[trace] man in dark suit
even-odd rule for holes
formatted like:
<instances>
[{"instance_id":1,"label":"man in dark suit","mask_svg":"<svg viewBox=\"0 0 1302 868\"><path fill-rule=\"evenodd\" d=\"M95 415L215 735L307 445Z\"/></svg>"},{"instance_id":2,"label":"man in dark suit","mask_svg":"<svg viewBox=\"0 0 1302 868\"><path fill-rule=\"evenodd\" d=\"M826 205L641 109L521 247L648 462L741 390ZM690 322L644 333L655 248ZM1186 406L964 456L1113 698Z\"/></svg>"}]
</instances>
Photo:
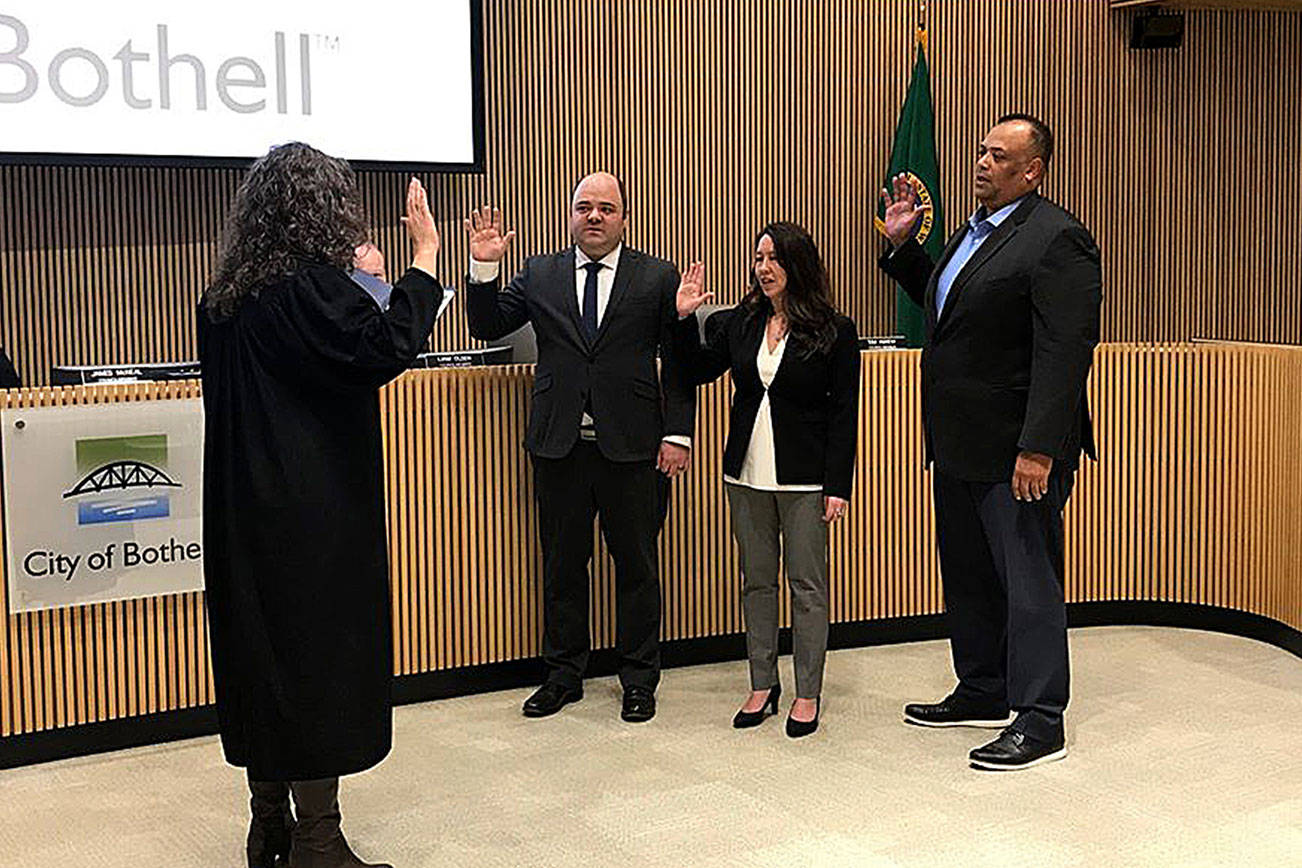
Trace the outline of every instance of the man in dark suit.
<instances>
[{"instance_id":1,"label":"man in dark suit","mask_svg":"<svg viewBox=\"0 0 1302 868\"><path fill-rule=\"evenodd\" d=\"M657 539L661 518L661 473L674 477L688 466L695 408L694 388L681 374L672 339L679 275L671 264L625 246L622 241L628 213L624 184L609 173L596 173L581 180L572 197L570 222L573 246L559 253L531 257L506 287L499 290L500 262L515 232L503 232L500 212L486 207L465 222L470 236L471 265L466 300L471 336L483 340L498 339L531 322L539 345L531 413L524 444L532 457L544 564L544 658L548 671L546 682L523 704L526 717L545 717L580 699L589 650L589 577L594 517L600 514L602 532L616 566L617 634L624 721L637 722L653 718L659 671L660 596ZM657 348L661 352L662 370L657 373Z\"/></svg>"},{"instance_id":2,"label":"man in dark suit","mask_svg":"<svg viewBox=\"0 0 1302 868\"><path fill-rule=\"evenodd\" d=\"M944 592L958 687L941 703L906 705L905 721L918 725L1006 727L996 740L970 752L972 766L988 769L1020 769L1066 756L1063 720L1069 686L1064 589L1063 511L1081 452L1096 455L1084 389L1099 331L1101 283L1099 252L1088 231L1070 214L1037 193L1052 156L1052 136L1046 125L1029 115L1007 115L983 138L975 168L974 192L980 206L951 237L939 263L933 263L914 237L916 223L925 210L907 178L897 176L886 199L885 231L892 246L879 263L924 309L927 324L922 369L927 461L934 462L933 487Z\"/></svg>"}]
</instances>

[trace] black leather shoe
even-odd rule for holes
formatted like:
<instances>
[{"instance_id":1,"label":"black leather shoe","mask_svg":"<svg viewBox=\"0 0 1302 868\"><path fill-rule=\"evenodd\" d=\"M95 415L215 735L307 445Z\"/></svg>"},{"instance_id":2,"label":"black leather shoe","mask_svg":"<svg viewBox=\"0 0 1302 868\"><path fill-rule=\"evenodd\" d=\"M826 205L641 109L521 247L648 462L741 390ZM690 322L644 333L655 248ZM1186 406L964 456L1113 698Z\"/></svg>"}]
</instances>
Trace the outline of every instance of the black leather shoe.
<instances>
[{"instance_id":1,"label":"black leather shoe","mask_svg":"<svg viewBox=\"0 0 1302 868\"><path fill-rule=\"evenodd\" d=\"M581 686L573 688L556 683L549 682L541 687L530 696L525 702L522 709L524 716L535 718L549 716L561 710L566 704L579 701L583 696L583 690Z\"/></svg>"},{"instance_id":2,"label":"black leather shoe","mask_svg":"<svg viewBox=\"0 0 1302 868\"><path fill-rule=\"evenodd\" d=\"M643 722L651 720L655 716L656 706L654 692L647 688L636 686L630 686L624 689L621 717L625 722Z\"/></svg>"},{"instance_id":3,"label":"black leather shoe","mask_svg":"<svg viewBox=\"0 0 1302 868\"><path fill-rule=\"evenodd\" d=\"M732 726L739 729L757 726L770 716L776 715L781 690L780 683L770 688L769 694L760 710L754 712L738 711L733 718Z\"/></svg>"},{"instance_id":4,"label":"black leather shoe","mask_svg":"<svg viewBox=\"0 0 1302 868\"><path fill-rule=\"evenodd\" d=\"M786 733L788 737L797 738L809 735L817 730L821 713L821 696L816 699L816 710L814 718L809 721L797 721L789 715L786 722Z\"/></svg>"},{"instance_id":5,"label":"black leather shoe","mask_svg":"<svg viewBox=\"0 0 1302 868\"><path fill-rule=\"evenodd\" d=\"M1067 753L1064 742L1061 738L1051 742L1040 741L1010 727L995 740L970 752L969 759L974 768L989 770L1019 770L1064 758Z\"/></svg>"},{"instance_id":6,"label":"black leather shoe","mask_svg":"<svg viewBox=\"0 0 1302 868\"><path fill-rule=\"evenodd\" d=\"M1009 726L1015 718L1006 706L995 706L963 699L951 694L937 704L912 703L905 706L903 719L909 724L932 727L953 727L960 726L986 728L1001 728Z\"/></svg>"}]
</instances>

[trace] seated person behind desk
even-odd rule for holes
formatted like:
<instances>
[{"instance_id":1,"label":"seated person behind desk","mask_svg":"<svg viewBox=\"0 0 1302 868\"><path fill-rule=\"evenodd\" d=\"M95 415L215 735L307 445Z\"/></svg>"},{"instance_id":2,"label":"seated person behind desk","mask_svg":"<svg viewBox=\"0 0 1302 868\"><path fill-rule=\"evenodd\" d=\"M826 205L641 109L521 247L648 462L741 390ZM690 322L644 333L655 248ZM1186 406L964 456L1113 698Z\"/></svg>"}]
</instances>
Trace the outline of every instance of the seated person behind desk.
<instances>
[{"instance_id":1,"label":"seated person behind desk","mask_svg":"<svg viewBox=\"0 0 1302 868\"><path fill-rule=\"evenodd\" d=\"M829 300L828 275L812 238L803 228L789 222L774 222L760 232L750 276L751 291L737 307L716 312L706 320L707 343L701 346L695 311L713 295L705 292L700 262L688 269L678 294L675 340L687 379L707 383L730 369L734 391L723 463L732 529L738 544L743 576L743 602L752 692L732 723L737 728L756 726L776 711L780 692L778 675L779 559L783 560L791 587L796 695L785 729L792 738L817 730L828 632L828 525L843 516L851 490L856 450L860 357L854 323L836 311Z\"/></svg>"},{"instance_id":2,"label":"seated person behind desk","mask_svg":"<svg viewBox=\"0 0 1302 868\"><path fill-rule=\"evenodd\" d=\"M383 254L373 242L366 241L354 250L354 264L351 274L352 279L373 298L381 310L388 310L392 287L387 281Z\"/></svg>"}]
</instances>

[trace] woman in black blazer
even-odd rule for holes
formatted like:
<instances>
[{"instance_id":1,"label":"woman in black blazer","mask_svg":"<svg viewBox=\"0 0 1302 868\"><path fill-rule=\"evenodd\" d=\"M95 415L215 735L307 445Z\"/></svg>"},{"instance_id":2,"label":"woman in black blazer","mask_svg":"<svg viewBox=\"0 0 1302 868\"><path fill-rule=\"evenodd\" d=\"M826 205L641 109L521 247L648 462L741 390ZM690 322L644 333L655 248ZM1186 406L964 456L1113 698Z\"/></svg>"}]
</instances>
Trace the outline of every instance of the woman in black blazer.
<instances>
[{"instance_id":1,"label":"woman in black blazer","mask_svg":"<svg viewBox=\"0 0 1302 868\"><path fill-rule=\"evenodd\" d=\"M828 629L827 526L844 514L851 491L856 450L860 360L855 325L831 306L827 271L810 234L794 223L774 222L758 234L748 293L739 306L714 313L705 321L706 342L702 345L694 312L713 296L704 290L703 267L699 262L687 269L678 296L679 321L674 337L689 378L704 384L731 370L734 392L723 465L733 529L741 557L745 616L752 692L732 722L738 728L754 726L776 712L780 691L777 668L779 563L784 563L792 591L794 663L797 696L787 720L787 734L795 738L817 730Z\"/></svg>"}]
</instances>

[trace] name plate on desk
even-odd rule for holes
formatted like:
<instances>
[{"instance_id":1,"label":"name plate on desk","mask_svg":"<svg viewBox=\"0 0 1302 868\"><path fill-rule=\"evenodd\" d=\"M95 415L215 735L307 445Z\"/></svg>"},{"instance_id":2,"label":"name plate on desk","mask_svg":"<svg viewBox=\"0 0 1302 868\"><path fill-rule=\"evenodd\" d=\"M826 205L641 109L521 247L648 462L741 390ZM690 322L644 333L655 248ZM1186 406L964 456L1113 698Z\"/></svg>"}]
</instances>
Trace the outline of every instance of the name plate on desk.
<instances>
[{"instance_id":1,"label":"name plate on desk","mask_svg":"<svg viewBox=\"0 0 1302 868\"><path fill-rule=\"evenodd\" d=\"M56 386L105 384L192 379L200 379L200 364L196 362L188 362L128 365L84 366L56 366L51 369L51 384Z\"/></svg>"},{"instance_id":2,"label":"name plate on desk","mask_svg":"<svg viewBox=\"0 0 1302 868\"><path fill-rule=\"evenodd\" d=\"M419 355L410 368L416 369L425 368L468 367L511 364L513 356L512 348L508 346L480 348L460 351L424 353Z\"/></svg>"},{"instance_id":3,"label":"name plate on desk","mask_svg":"<svg viewBox=\"0 0 1302 868\"><path fill-rule=\"evenodd\" d=\"M858 346L861 351L866 350L896 349L907 348L906 337L902 335L866 336L860 335L858 339Z\"/></svg>"},{"instance_id":4,"label":"name plate on desk","mask_svg":"<svg viewBox=\"0 0 1302 868\"><path fill-rule=\"evenodd\" d=\"M11 408L0 411L0 448L3 452L6 573L9 613L13 613L203 590L201 533L203 414L200 398L66 407Z\"/></svg>"}]
</instances>

